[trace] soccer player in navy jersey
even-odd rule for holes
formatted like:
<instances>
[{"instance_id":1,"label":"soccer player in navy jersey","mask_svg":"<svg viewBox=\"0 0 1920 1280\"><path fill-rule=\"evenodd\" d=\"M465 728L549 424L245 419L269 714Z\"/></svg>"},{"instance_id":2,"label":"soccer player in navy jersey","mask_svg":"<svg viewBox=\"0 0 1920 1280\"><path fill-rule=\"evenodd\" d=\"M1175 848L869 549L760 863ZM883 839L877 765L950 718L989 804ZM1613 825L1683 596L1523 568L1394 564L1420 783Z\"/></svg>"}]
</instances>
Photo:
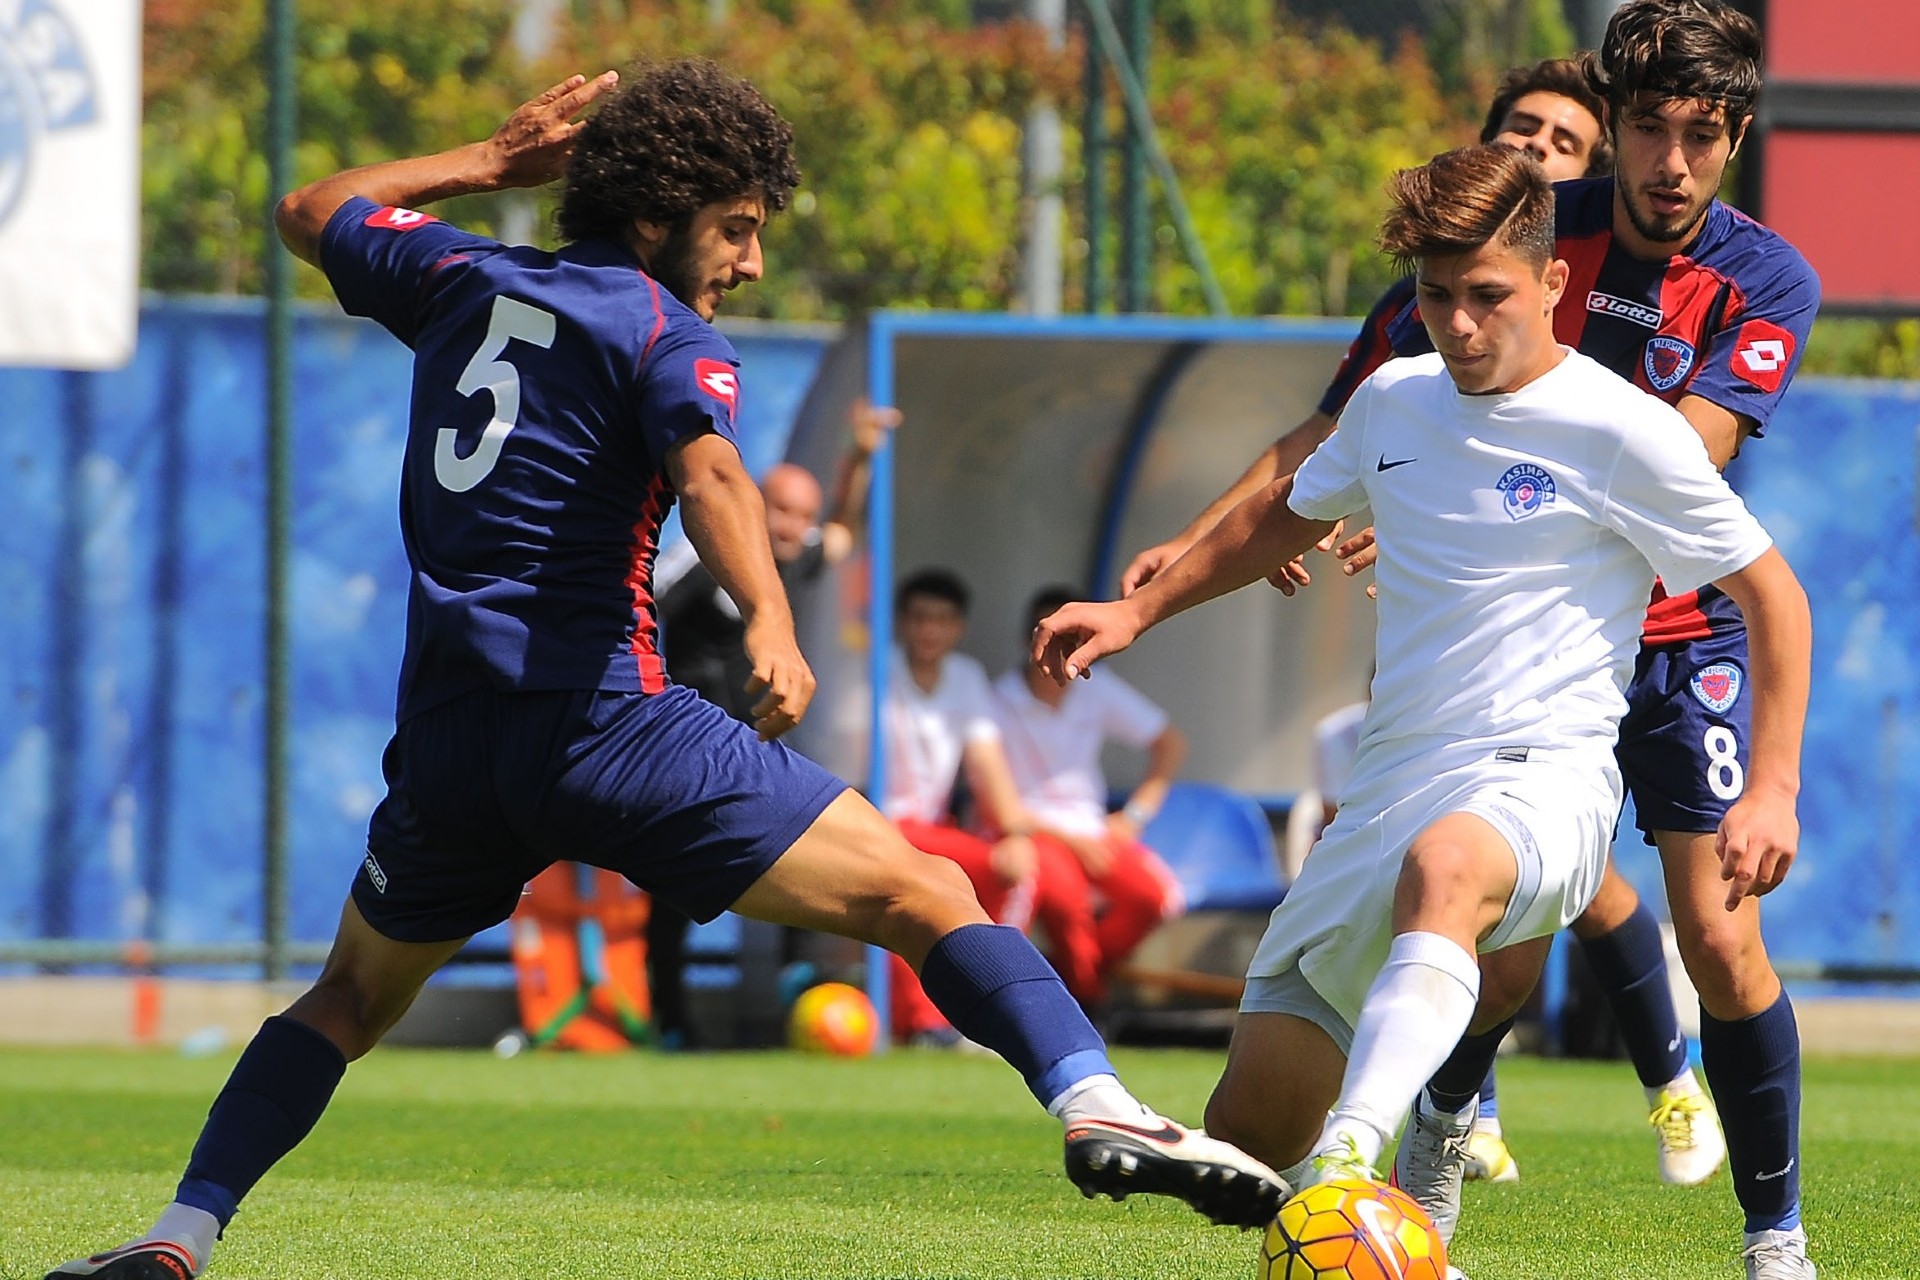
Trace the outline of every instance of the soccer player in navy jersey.
<instances>
[{"instance_id":1,"label":"soccer player in navy jersey","mask_svg":"<svg viewBox=\"0 0 1920 1280\"><path fill-rule=\"evenodd\" d=\"M1218 1221L1257 1227L1276 1213L1283 1186L1263 1164L1145 1109L1117 1081L1100 1039L1051 969L1018 931L990 924L957 866L913 850L858 793L774 740L803 716L813 690L770 550L763 505L734 444L740 379L732 346L708 323L731 289L761 276L760 232L797 183L790 128L752 87L704 61L654 66L614 93L616 74L570 79L524 105L485 142L332 175L284 197L275 218L289 248L326 272L346 310L377 319L415 350L410 428L403 461L401 521L412 577L396 732L383 760L387 786L328 961L315 985L255 1035L213 1105L172 1203L141 1239L50 1273L118 1280L185 1280L204 1271L215 1240L253 1184L312 1129L351 1060L366 1054L470 935L508 918L524 882L560 857L613 869L701 921L727 910L885 945L904 956L957 1029L1006 1058L1065 1129L1067 1172L1086 1194L1173 1194ZM750 727L663 676L649 579L660 525L675 500L701 559L741 608L758 698ZM411 207L457 194L539 185L565 175L558 252L512 247L458 230ZM582 125L572 118L604 94L603 107Z\"/></svg>"},{"instance_id":2,"label":"soccer player in navy jersey","mask_svg":"<svg viewBox=\"0 0 1920 1280\"><path fill-rule=\"evenodd\" d=\"M1570 267L1570 283L1554 315L1557 338L1676 406L1723 469L1747 440L1761 436L1799 363L1819 299L1818 278L1791 244L1716 199L1727 165L1745 136L1760 87L1761 39L1754 22L1719 0L1633 0L1614 14L1591 72L1617 153L1615 177L1558 184L1557 251ZM1806 1280L1814 1275L1799 1214L1800 1051L1794 1011L1764 950L1757 898L1725 884L1714 828L1745 790L1750 714L1745 624L1733 603L1714 590L1672 598L1656 589L1620 733L1619 755L1643 835L1658 848L1681 955L1700 995L1702 1059L1725 1125L1728 1160L1746 1228L1743 1257L1750 1280ZM1457 1199L1457 1123L1525 991L1505 988L1497 960L1486 968L1480 1009L1459 1051L1437 1075L1409 1131L1437 1160L1406 1172L1434 1197ZM1655 1129L1686 1134L1701 1105L1663 1089L1652 1098ZM1409 306L1386 325L1394 355L1430 349L1416 307ZM1586 920L1625 925L1621 904L1638 902L1612 869ZM1281 474L1264 464L1298 465L1282 440L1234 486L1241 497ZM1643 941L1613 947L1620 966L1650 973L1651 937L1635 925ZM1343 546L1351 571L1372 561L1364 536ZM1666 1067L1635 1060L1644 1084Z\"/></svg>"}]
</instances>

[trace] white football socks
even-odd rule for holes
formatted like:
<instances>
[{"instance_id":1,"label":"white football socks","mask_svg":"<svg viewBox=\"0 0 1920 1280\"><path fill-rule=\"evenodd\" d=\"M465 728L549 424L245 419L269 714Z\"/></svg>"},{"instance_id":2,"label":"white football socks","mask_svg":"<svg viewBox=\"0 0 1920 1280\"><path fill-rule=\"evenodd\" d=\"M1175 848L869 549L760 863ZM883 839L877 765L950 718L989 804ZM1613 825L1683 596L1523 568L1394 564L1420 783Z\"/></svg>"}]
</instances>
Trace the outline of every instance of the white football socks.
<instances>
[{"instance_id":1,"label":"white football socks","mask_svg":"<svg viewBox=\"0 0 1920 1280\"><path fill-rule=\"evenodd\" d=\"M1088 1077L1066 1088L1047 1105L1047 1111L1068 1126L1082 1119L1130 1120L1155 1114L1150 1109L1136 1099L1114 1075L1102 1073Z\"/></svg>"},{"instance_id":2,"label":"white football socks","mask_svg":"<svg viewBox=\"0 0 1920 1280\"><path fill-rule=\"evenodd\" d=\"M1375 1165L1384 1146L1401 1125L1425 1082L1445 1061L1469 1025L1479 992L1480 973L1476 957L1449 939L1434 933L1413 932L1395 936L1386 962L1363 1003L1339 1099L1316 1153L1349 1157L1348 1139L1363 1164Z\"/></svg>"},{"instance_id":3,"label":"white football socks","mask_svg":"<svg viewBox=\"0 0 1920 1280\"><path fill-rule=\"evenodd\" d=\"M169 1205L142 1240L171 1243L184 1247L192 1253L197 1275L206 1270L212 1250L221 1230L218 1220L209 1212L177 1202Z\"/></svg>"}]
</instances>

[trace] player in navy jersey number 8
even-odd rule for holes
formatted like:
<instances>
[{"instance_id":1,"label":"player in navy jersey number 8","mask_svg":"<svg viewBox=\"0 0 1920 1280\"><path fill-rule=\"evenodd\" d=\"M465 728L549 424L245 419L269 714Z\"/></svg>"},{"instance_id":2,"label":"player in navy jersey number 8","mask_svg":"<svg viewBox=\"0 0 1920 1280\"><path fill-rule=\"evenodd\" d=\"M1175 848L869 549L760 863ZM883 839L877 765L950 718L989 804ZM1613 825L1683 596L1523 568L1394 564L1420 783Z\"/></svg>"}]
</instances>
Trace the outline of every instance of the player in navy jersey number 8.
<instances>
[{"instance_id":1,"label":"player in navy jersey number 8","mask_svg":"<svg viewBox=\"0 0 1920 1280\"><path fill-rule=\"evenodd\" d=\"M1220 1222L1261 1226L1276 1213L1285 1185L1257 1160L1148 1111L1117 1081L1100 1039L1051 969L1018 931L990 924L957 866L911 848L858 793L774 740L803 716L814 688L769 549L764 507L733 440L740 383L733 348L708 323L729 290L761 276L760 231L798 183L789 127L753 88L707 62L651 67L615 93L616 74L570 79L524 105L486 142L333 175L285 197L276 218L288 247L326 272L346 310L375 318L415 350L411 420L403 464L401 518L413 578L395 734L382 763L388 784L327 965L315 985L259 1030L213 1105L172 1203L139 1241L58 1267L50 1276L177 1280L199 1275L243 1195L316 1123L350 1061L368 1052L469 935L507 918L526 879L562 857L616 870L698 920L727 910L885 945L916 966L928 993L961 1033L1001 1054L1065 1128L1067 1171L1085 1194L1171 1193ZM663 676L649 579L660 524L676 499L700 558L741 609L758 698L750 728ZM465 234L410 207L457 194L539 185L565 175L560 251L548 253ZM604 94L602 108L582 125L573 117Z\"/></svg>"}]
</instances>

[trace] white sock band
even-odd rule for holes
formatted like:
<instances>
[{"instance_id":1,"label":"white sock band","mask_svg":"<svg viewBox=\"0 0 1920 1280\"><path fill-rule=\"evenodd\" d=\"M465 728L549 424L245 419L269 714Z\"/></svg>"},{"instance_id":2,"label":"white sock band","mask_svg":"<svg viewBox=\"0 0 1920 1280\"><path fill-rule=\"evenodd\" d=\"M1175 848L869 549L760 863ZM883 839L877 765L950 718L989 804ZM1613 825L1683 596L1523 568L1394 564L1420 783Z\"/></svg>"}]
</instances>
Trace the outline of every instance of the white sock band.
<instances>
[{"instance_id":1,"label":"white sock band","mask_svg":"<svg viewBox=\"0 0 1920 1280\"><path fill-rule=\"evenodd\" d=\"M1397 936L1361 1010L1339 1100L1322 1141L1321 1150L1339 1150L1350 1137L1364 1162L1375 1163L1387 1139L1397 1131L1428 1078L1444 1063L1469 1025L1481 983L1476 957L1439 934L1414 932Z\"/></svg>"}]
</instances>

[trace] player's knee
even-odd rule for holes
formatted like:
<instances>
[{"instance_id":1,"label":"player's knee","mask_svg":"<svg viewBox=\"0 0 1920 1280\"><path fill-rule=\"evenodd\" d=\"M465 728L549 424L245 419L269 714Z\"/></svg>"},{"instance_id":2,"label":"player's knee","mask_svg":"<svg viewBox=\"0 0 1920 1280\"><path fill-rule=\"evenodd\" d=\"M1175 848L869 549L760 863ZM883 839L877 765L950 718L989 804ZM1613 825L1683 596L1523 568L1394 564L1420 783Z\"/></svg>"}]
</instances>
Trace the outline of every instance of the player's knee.
<instances>
[{"instance_id":1,"label":"player's knee","mask_svg":"<svg viewBox=\"0 0 1920 1280\"><path fill-rule=\"evenodd\" d=\"M1449 901L1477 899L1482 870L1475 851L1461 841L1444 838L1419 840L1409 850L1403 863L1400 878L1402 890L1418 902L1431 905Z\"/></svg>"},{"instance_id":2,"label":"player's knee","mask_svg":"<svg viewBox=\"0 0 1920 1280\"><path fill-rule=\"evenodd\" d=\"M877 925L881 944L907 955L920 942L928 942L965 923L987 920L967 873L954 861L904 846L892 869Z\"/></svg>"},{"instance_id":3,"label":"player's knee","mask_svg":"<svg viewBox=\"0 0 1920 1280\"><path fill-rule=\"evenodd\" d=\"M397 990L378 975L361 973L345 967L332 967L323 972L312 988L290 1007L287 1014L313 1028L333 1042L350 1062L359 1059L373 1048L410 1005L417 989Z\"/></svg>"},{"instance_id":4,"label":"player's knee","mask_svg":"<svg viewBox=\"0 0 1920 1280\"><path fill-rule=\"evenodd\" d=\"M1683 962L1705 1008L1717 1017L1740 1017L1764 1007L1778 985L1757 929L1738 916L1679 929L1678 936Z\"/></svg>"}]
</instances>

